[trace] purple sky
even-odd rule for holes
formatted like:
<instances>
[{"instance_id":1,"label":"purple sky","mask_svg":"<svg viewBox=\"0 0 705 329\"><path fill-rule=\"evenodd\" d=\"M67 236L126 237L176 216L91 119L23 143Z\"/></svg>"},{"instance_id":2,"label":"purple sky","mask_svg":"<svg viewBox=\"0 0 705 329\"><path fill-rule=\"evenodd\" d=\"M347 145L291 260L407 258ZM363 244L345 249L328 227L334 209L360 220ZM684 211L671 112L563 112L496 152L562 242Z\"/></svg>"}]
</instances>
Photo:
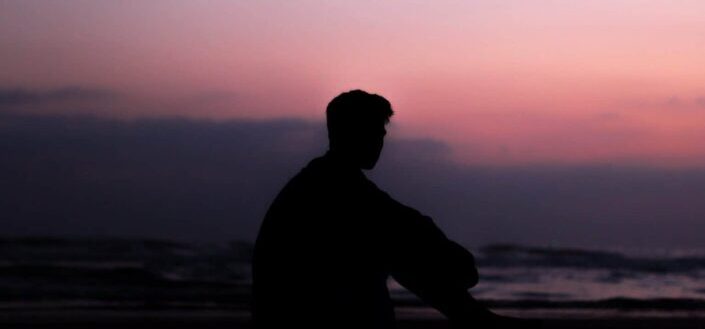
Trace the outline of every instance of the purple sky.
<instances>
[{"instance_id":1,"label":"purple sky","mask_svg":"<svg viewBox=\"0 0 705 329\"><path fill-rule=\"evenodd\" d=\"M0 208L6 234L118 234L201 240L251 239L272 196L307 160L325 149L324 110L328 101L340 92L359 87L388 97L396 111L379 168L369 174L394 196L432 216L453 237L473 245L498 241L548 245L703 247L705 183L705 1L539 1L66 1L0 0Z\"/></svg>"},{"instance_id":2,"label":"purple sky","mask_svg":"<svg viewBox=\"0 0 705 329\"><path fill-rule=\"evenodd\" d=\"M0 1L0 88L48 91L69 87L108 90L122 95L120 101L88 106L58 106L40 111L80 112L121 118L179 116L214 119L295 117L321 120L324 105L339 92L358 87L389 97L397 111L394 134L440 139L452 145L456 162L495 165L556 164L621 164L676 167L702 167L705 163L705 77L702 61L705 55L705 4L701 1L430 1L295 1L6 1Z\"/></svg>"}]
</instances>

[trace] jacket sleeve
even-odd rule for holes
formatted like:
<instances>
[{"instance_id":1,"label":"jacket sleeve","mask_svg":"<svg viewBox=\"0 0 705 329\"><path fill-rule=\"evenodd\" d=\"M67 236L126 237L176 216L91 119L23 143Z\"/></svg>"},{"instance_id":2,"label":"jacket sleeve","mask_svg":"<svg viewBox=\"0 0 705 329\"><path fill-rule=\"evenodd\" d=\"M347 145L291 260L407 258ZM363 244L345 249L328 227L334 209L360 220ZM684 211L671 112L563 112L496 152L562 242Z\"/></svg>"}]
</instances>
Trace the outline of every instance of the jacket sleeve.
<instances>
[{"instance_id":1,"label":"jacket sleeve","mask_svg":"<svg viewBox=\"0 0 705 329\"><path fill-rule=\"evenodd\" d=\"M432 306L442 311L449 303L453 303L453 298L467 294L467 290L478 283L478 274L473 255L459 244L447 238L445 234L437 227L431 218L422 214L416 210L398 202L382 192L385 198L386 218L391 225L388 232L390 236L389 255L390 273L395 280Z\"/></svg>"}]
</instances>

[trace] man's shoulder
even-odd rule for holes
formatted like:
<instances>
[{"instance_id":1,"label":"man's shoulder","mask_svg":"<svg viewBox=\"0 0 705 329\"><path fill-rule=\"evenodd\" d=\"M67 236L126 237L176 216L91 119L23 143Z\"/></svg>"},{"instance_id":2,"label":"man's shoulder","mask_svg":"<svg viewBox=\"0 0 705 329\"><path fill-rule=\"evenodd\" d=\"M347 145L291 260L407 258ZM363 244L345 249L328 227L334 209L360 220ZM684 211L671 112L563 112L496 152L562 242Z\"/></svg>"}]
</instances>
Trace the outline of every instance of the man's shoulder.
<instances>
[{"instance_id":1,"label":"man's shoulder","mask_svg":"<svg viewBox=\"0 0 705 329\"><path fill-rule=\"evenodd\" d=\"M290 183L303 182L311 183L314 181L322 180L324 176L326 176L329 169L327 165L323 156L319 156L312 159L305 165L294 175L290 181Z\"/></svg>"},{"instance_id":2,"label":"man's shoulder","mask_svg":"<svg viewBox=\"0 0 705 329\"><path fill-rule=\"evenodd\" d=\"M314 190L321 187L321 185L330 179L330 169L323 156L319 156L312 159L290 178L282 190L282 192L296 193L306 193L306 191Z\"/></svg>"}]
</instances>

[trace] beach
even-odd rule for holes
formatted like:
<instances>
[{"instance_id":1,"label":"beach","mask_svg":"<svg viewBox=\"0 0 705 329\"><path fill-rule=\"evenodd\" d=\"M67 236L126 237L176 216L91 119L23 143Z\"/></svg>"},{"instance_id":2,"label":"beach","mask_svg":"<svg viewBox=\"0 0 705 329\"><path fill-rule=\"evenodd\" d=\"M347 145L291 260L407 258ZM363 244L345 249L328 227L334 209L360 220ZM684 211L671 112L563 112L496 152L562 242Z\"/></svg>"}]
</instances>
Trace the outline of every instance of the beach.
<instances>
[{"instance_id":1,"label":"beach","mask_svg":"<svg viewBox=\"0 0 705 329\"><path fill-rule=\"evenodd\" d=\"M251 279L250 274L251 243L235 242L224 245L197 245L174 241L104 238L34 238L0 238L0 328L250 328ZM480 284L469 290L476 298L498 314L517 317L543 319L545 328L705 328L705 289L701 283L705 273L705 256L679 253L637 255L613 251L495 245L483 248L476 252L481 278ZM438 312L428 307L391 279L389 283L399 328L448 328L448 323Z\"/></svg>"},{"instance_id":2,"label":"beach","mask_svg":"<svg viewBox=\"0 0 705 329\"><path fill-rule=\"evenodd\" d=\"M248 313L233 311L141 311L81 310L53 311L7 312L0 312L0 327L11 329L17 328L78 329L117 329L166 328L175 329L198 328L214 329L237 328L252 328ZM616 328L630 329L634 328L673 329L684 329L705 328L705 318L701 317L617 317L595 318L556 318L544 319L544 328L566 329L573 328ZM400 318L397 322L399 329L450 328L448 322L441 318Z\"/></svg>"}]
</instances>

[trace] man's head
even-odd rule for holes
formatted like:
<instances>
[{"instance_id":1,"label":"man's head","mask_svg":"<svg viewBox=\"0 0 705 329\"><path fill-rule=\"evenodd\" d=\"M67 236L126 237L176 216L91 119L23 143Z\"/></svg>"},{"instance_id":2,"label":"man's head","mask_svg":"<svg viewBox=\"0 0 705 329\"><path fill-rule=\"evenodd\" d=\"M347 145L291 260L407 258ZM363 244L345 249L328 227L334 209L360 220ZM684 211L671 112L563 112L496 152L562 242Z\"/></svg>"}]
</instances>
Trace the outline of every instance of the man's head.
<instances>
[{"instance_id":1,"label":"man's head","mask_svg":"<svg viewBox=\"0 0 705 329\"><path fill-rule=\"evenodd\" d=\"M376 94L370 94L361 90L353 90L341 94L336 97L328 104L326 114L330 149L338 154L343 155L348 161L352 161L357 166L363 169L372 169L375 165L381 152L386 131L385 127L393 113L390 102Z\"/></svg>"}]
</instances>

